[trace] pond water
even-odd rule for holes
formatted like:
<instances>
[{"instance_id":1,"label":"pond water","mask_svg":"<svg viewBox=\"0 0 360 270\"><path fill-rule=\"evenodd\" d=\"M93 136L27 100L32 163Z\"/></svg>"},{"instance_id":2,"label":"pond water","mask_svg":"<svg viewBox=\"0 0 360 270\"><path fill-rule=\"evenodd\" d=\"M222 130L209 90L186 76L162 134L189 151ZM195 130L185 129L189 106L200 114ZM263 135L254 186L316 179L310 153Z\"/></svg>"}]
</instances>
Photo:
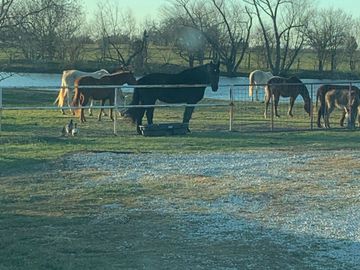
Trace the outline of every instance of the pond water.
<instances>
[{"instance_id":1,"label":"pond water","mask_svg":"<svg viewBox=\"0 0 360 270\"><path fill-rule=\"evenodd\" d=\"M0 87L54 87L53 91L58 91L58 87L60 86L61 82L61 74L35 73L18 73L0 82ZM248 97L248 86L245 85L250 83L247 77L235 77L231 78L227 77L220 77L219 88L217 92L213 92L210 87L207 87L205 94L205 98L225 100L229 100L229 89L231 85L239 85L232 88L236 91L234 91L234 96L237 101L238 99L245 100L250 100L250 97ZM313 83L317 84L330 83L335 83L340 81L306 79L302 79L303 82L309 86L309 85ZM264 91L259 91L259 96L260 100L263 100L263 95ZM132 92L132 89L127 88L123 90L126 92ZM313 92L315 92L319 85L314 85Z\"/></svg>"}]
</instances>

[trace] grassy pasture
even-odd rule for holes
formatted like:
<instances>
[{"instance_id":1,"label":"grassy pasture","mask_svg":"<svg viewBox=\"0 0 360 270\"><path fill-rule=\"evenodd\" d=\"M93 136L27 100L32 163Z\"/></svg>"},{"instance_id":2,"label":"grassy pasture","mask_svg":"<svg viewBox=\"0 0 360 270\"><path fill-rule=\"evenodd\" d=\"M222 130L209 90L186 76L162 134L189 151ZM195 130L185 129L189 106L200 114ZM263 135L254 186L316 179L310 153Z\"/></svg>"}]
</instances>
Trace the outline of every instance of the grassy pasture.
<instances>
[{"instance_id":1,"label":"grassy pasture","mask_svg":"<svg viewBox=\"0 0 360 270\"><path fill-rule=\"evenodd\" d=\"M201 223L211 222L209 215L210 203L235 194L259 197L269 196L278 212L286 216L292 205L283 206L282 201L289 194L308 194L311 198L325 192L320 183L310 180L306 182L297 181L287 182L286 186L266 184L251 186L246 183L240 184L230 178L216 179L199 175L185 177L176 175L166 178L146 177L135 182L125 181L103 184L104 177L111 176L111 172L88 169L73 171L66 157L76 153L96 152L173 153L219 153L244 152L257 150L293 152L350 149L359 150L359 130L349 131L343 129L323 130L304 130L308 122L301 110L301 103L295 110L295 119L290 119L285 115L287 104L281 110L281 119L276 120L274 133L269 131L269 120L263 120L263 103L235 103L234 133L228 131L229 107L197 108L190 125L192 132L185 136L163 137L144 137L136 135L134 126L122 120L118 121L118 136L113 136L113 124L106 116L102 122L98 122L95 116L87 118L88 122L80 125L80 134L76 137L60 137L61 128L73 117L68 114L64 116L58 111L37 110L21 111L6 110L2 112L2 128L0 143L0 269L170 269L187 269L192 268L207 269L236 268L246 265L255 270L273 260L273 267L280 269L302 269L312 265L307 251L291 250L271 240L268 235L273 231L258 227L240 233L243 241L217 241L187 236L199 224L188 217L192 215L201 219ZM4 93L4 106L50 106L55 99L56 93L23 91L19 90ZM357 163L349 157L341 158L333 157L329 174L316 173L316 177L332 177L348 166L353 168ZM155 122L181 122L183 109L155 109ZM351 187L353 181L350 170L348 175L334 184L337 188L344 183L353 192L358 189ZM170 213L163 213L156 208L158 202L167 202L174 210ZM324 260L321 266L331 270L339 267L352 268L345 264L341 265ZM283 236L288 242L302 241L292 234ZM304 164L304 170L316 169L318 164ZM336 207L333 201L320 206L324 208ZM350 195L349 200L341 203L346 204L355 203ZM327 164L327 160L318 160L319 165ZM319 240L318 247L311 247L321 249L323 240ZM202 201L203 206L192 202ZM291 131L283 131L291 125ZM311 203L318 205L315 199ZM331 188L326 194L331 195Z\"/></svg>"},{"instance_id":2,"label":"grassy pasture","mask_svg":"<svg viewBox=\"0 0 360 270\"><path fill-rule=\"evenodd\" d=\"M185 136L163 137L144 137L136 135L134 125L119 118L117 128L119 136L113 136L113 124L108 117L103 117L103 121L99 122L96 116L87 117L87 123L79 125L80 133L76 138L60 137L61 128L72 118L76 123L79 120L68 113L64 117L58 110L30 110L26 111L4 110L2 114L2 130L0 140L2 149L0 156L1 163L0 167L2 174L8 170L26 170L35 163L54 160L68 153L83 151L153 152L235 151L254 149L302 149L359 149L358 143L359 130L349 131L338 127L339 111L331 117L334 129L330 130L317 129L314 122L314 130L310 130L310 119L304 114L301 103L294 108L294 118L289 118L286 114L288 103L281 104L279 111L282 117L274 120L274 132L270 132L271 123L269 117L265 120L263 116L263 104L250 102L235 102L234 132L228 132L229 126L229 107L201 107L195 109L190 125L191 133ZM56 97L56 93L42 91L4 90L4 106L51 106ZM183 112L183 108L156 108L153 122L158 123L181 122ZM214 101L205 100L201 103L214 103ZM228 103L225 101L215 101L215 103Z\"/></svg>"}]
</instances>

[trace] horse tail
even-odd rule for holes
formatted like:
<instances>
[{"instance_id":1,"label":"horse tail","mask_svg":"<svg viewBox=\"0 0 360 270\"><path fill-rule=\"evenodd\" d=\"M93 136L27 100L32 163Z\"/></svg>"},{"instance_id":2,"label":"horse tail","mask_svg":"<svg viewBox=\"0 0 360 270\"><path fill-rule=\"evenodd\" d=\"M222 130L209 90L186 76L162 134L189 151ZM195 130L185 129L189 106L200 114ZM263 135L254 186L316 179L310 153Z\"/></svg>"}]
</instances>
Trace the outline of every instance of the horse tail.
<instances>
[{"instance_id":1,"label":"horse tail","mask_svg":"<svg viewBox=\"0 0 360 270\"><path fill-rule=\"evenodd\" d=\"M120 113L122 116L126 118L130 118L133 123L136 123L138 116L139 112L139 108L129 108ZM135 88L133 93L132 100L129 105L139 105L140 103L140 96L139 89L137 88Z\"/></svg>"},{"instance_id":2,"label":"horse tail","mask_svg":"<svg viewBox=\"0 0 360 270\"><path fill-rule=\"evenodd\" d=\"M252 72L251 74L250 72L249 79L249 97L252 97L253 95L254 79L254 72Z\"/></svg>"},{"instance_id":3,"label":"horse tail","mask_svg":"<svg viewBox=\"0 0 360 270\"><path fill-rule=\"evenodd\" d=\"M75 80L74 85L74 95L73 99L71 103L71 107L76 107L82 104L83 100L82 100L80 92L78 86L79 82L81 78L79 78ZM80 112L80 108L76 108L77 109L74 109L75 114L77 117Z\"/></svg>"},{"instance_id":4,"label":"horse tail","mask_svg":"<svg viewBox=\"0 0 360 270\"><path fill-rule=\"evenodd\" d=\"M66 97L66 92L64 87L61 87L59 91L59 93L55 101L54 100L54 104L57 104L59 108L64 106L64 102Z\"/></svg>"},{"instance_id":5,"label":"horse tail","mask_svg":"<svg viewBox=\"0 0 360 270\"><path fill-rule=\"evenodd\" d=\"M318 111L318 103L320 100L320 109L319 114L320 112L321 117L325 117L326 107L325 100L325 96L328 89L324 86L322 86L318 89L316 99L316 107Z\"/></svg>"},{"instance_id":6,"label":"horse tail","mask_svg":"<svg viewBox=\"0 0 360 270\"><path fill-rule=\"evenodd\" d=\"M65 98L67 97L68 93L68 87L65 78L66 77L65 75L66 71L64 71L62 76L61 83L61 87L59 91L59 93L54 103L58 105L58 107L63 107L64 105Z\"/></svg>"}]
</instances>

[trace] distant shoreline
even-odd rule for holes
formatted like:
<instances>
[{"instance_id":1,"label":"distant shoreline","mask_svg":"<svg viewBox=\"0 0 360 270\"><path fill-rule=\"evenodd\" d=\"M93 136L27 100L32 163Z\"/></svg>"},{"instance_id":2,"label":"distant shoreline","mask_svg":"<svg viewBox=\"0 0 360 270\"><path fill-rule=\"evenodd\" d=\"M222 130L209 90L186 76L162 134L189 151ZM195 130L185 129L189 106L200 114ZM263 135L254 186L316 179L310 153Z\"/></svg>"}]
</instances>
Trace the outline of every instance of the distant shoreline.
<instances>
[{"instance_id":1,"label":"distant shoreline","mask_svg":"<svg viewBox=\"0 0 360 270\"><path fill-rule=\"evenodd\" d=\"M38 73L61 74L63 70L72 69L77 69L92 72L103 68L113 72L117 69L114 64L108 64L94 63L88 64L86 63L70 65L50 64L45 63L40 65L8 65L2 68L0 72L17 73ZM313 79L349 80L360 80L360 72L347 72L335 71L337 72L325 71L322 72L310 70L291 70L284 76L296 76L300 78ZM150 64L145 68L134 71L135 75L140 76L155 72L174 73L179 72L187 68L186 66L176 65L170 64L166 65ZM242 72L238 72L233 76L228 76L225 72L221 72L221 76L228 77L248 77L251 71L246 70Z\"/></svg>"}]
</instances>

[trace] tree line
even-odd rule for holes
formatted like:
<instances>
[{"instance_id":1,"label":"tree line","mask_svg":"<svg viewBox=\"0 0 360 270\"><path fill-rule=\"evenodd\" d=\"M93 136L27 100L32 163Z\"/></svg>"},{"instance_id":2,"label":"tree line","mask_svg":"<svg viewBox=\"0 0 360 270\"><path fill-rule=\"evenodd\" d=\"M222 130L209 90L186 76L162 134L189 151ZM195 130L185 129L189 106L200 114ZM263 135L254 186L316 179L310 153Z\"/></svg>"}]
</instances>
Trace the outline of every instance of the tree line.
<instances>
[{"instance_id":1,"label":"tree line","mask_svg":"<svg viewBox=\"0 0 360 270\"><path fill-rule=\"evenodd\" d=\"M152 61L153 55L149 53L150 48L157 48L157 56L164 65L172 63L175 54L191 67L211 59L219 60L229 76L237 73L241 64L251 61L251 54L259 60L258 66L267 68L274 74L282 74L287 72L295 65L296 61L305 50L310 50L316 57L316 70L323 71L328 64L331 71L336 71L340 61L346 60L351 71L356 70L356 60L359 32L359 21L340 9L329 8L321 9L311 0L167 0L160 9L161 16L155 20L138 21L131 10L125 10L115 1L99 1L96 14L86 14L85 9L79 0L0 0L0 53L11 60L21 58L34 63L61 61L71 64L93 57L99 62L110 62L125 66L133 66L137 68L144 68ZM91 45L97 53L91 56L86 50Z\"/></svg>"}]
</instances>

